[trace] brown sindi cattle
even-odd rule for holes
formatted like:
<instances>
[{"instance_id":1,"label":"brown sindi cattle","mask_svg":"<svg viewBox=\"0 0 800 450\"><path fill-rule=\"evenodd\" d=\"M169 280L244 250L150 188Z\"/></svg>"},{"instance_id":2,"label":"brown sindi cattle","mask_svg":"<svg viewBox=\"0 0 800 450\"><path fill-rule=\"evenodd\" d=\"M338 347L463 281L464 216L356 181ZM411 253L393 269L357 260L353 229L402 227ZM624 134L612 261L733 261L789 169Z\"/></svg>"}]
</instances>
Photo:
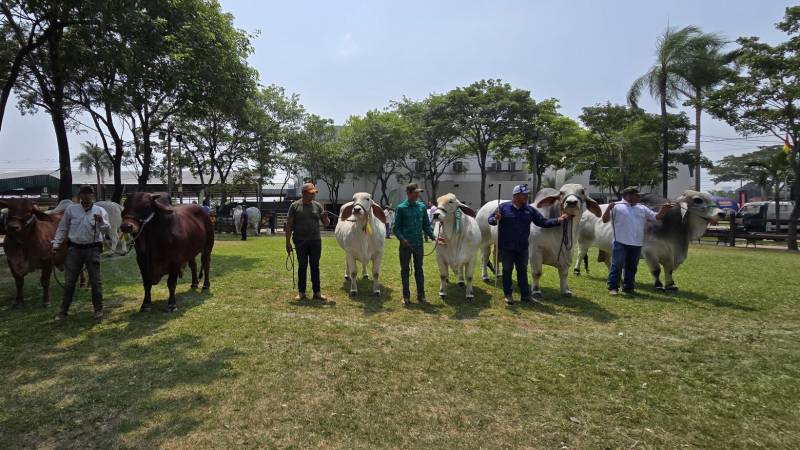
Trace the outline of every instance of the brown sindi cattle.
<instances>
[{"instance_id":1,"label":"brown sindi cattle","mask_svg":"<svg viewBox=\"0 0 800 450\"><path fill-rule=\"evenodd\" d=\"M2 199L0 203L0 208L8 208L8 216L6 226L7 234L4 243L7 262L16 284L16 294L14 306L20 305L23 301L24 275L41 269L40 281L43 292L43 303L45 307L49 306L49 294L50 276L54 265L59 268L63 268L63 263L66 256L66 245L61 247L55 257L51 253L52 245L51 243L58 225L63 216L61 213L49 215L39 209L31 199Z\"/></svg>"},{"instance_id":2,"label":"brown sindi cattle","mask_svg":"<svg viewBox=\"0 0 800 450\"><path fill-rule=\"evenodd\" d=\"M209 216L197 205L189 205L171 206L168 195L139 192L127 198L123 208L121 231L134 236L138 263L142 277L144 289L144 299L140 310L149 311L151 307L151 286L158 283L163 275L168 275L168 286L169 292L168 311L176 311L175 290L178 278L188 264L192 273L192 289L198 286L197 268L195 258L197 254L201 253L201 275L204 279L203 290L209 290L210 255L214 244L214 232Z\"/></svg>"}]
</instances>

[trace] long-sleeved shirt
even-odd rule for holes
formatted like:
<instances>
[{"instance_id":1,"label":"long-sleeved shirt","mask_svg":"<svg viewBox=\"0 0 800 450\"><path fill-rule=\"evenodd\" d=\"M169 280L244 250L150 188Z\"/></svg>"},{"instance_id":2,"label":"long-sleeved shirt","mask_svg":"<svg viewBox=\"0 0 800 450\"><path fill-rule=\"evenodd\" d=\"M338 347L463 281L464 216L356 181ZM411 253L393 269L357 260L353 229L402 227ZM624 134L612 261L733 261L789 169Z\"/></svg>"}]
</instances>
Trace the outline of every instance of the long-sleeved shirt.
<instances>
[{"instance_id":1,"label":"long-sleeved shirt","mask_svg":"<svg viewBox=\"0 0 800 450\"><path fill-rule=\"evenodd\" d=\"M412 247L421 247L423 244L423 232L432 239L435 239L430 221L424 203L417 201L412 204L405 200L399 204L396 210L394 221L393 232L399 240L406 240L410 243Z\"/></svg>"},{"instance_id":2,"label":"long-sleeved shirt","mask_svg":"<svg viewBox=\"0 0 800 450\"><path fill-rule=\"evenodd\" d=\"M81 204L74 204L67 207L56 231L52 243L55 248L60 247L66 236L71 243L82 245L97 243L102 243L104 234L109 231L110 226L107 212L103 208L93 204L88 210L85 210ZM102 222L96 222L94 215L99 214L102 218Z\"/></svg>"},{"instance_id":3,"label":"long-sleeved shirt","mask_svg":"<svg viewBox=\"0 0 800 450\"><path fill-rule=\"evenodd\" d=\"M515 207L511 201L502 204L488 217L488 223L493 226L497 225L495 214L499 210L502 216L499 226L498 233L498 245L501 250L515 250L528 248L530 229L531 222L541 228L549 228L558 226L558 219L545 219L540 212L526 203L520 208Z\"/></svg>"}]
</instances>

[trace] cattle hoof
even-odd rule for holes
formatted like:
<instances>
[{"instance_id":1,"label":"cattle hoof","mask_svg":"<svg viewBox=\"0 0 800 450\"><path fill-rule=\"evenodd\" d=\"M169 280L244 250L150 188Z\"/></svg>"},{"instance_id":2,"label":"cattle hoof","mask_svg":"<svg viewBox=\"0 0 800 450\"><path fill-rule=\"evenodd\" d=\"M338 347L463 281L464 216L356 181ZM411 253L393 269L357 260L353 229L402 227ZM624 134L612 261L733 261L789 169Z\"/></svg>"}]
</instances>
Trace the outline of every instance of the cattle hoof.
<instances>
[{"instance_id":1,"label":"cattle hoof","mask_svg":"<svg viewBox=\"0 0 800 450\"><path fill-rule=\"evenodd\" d=\"M569 290L562 293L562 296L567 297L572 297L573 295L573 293Z\"/></svg>"},{"instance_id":2,"label":"cattle hoof","mask_svg":"<svg viewBox=\"0 0 800 450\"><path fill-rule=\"evenodd\" d=\"M466 300L472 300L474 299L474 295L473 294L469 294L467 295L466 296Z\"/></svg>"},{"instance_id":3,"label":"cattle hoof","mask_svg":"<svg viewBox=\"0 0 800 450\"><path fill-rule=\"evenodd\" d=\"M439 294L440 299L444 299L448 296L444 293L439 293Z\"/></svg>"},{"instance_id":4,"label":"cattle hoof","mask_svg":"<svg viewBox=\"0 0 800 450\"><path fill-rule=\"evenodd\" d=\"M168 305L165 311L169 313L176 312L177 310L177 306L175 305Z\"/></svg>"},{"instance_id":5,"label":"cattle hoof","mask_svg":"<svg viewBox=\"0 0 800 450\"><path fill-rule=\"evenodd\" d=\"M465 286L465 283L462 281L458 281L457 284L460 288L461 287Z\"/></svg>"},{"instance_id":6,"label":"cattle hoof","mask_svg":"<svg viewBox=\"0 0 800 450\"><path fill-rule=\"evenodd\" d=\"M655 285L654 287L656 291L660 291L661 292L665 291L665 288L661 285Z\"/></svg>"},{"instance_id":7,"label":"cattle hoof","mask_svg":"<svg viewBox=\"0 0 800 450\"><path fill-rule=\"evenodd\" d=\"M578 270L574 270L573 272L575 276L581 276L581 272Z\"/></svg>"},{"instance_id":8,"label":"cattle hoof","mask_svg":"<svg viewBox=\"0 0 800 450\"><path fill-rule=\"evenodd\" d=\"M678 289L679 288L675 285L673 284L665 287L665 290L668 291L677 291Z\"/></svg>"},{"instance_id":9,"label":"cattle hoof","mask_svg":"<svg viewBox=\"0 0 800 450\"><path fill-rule=\"evenodd\" d=\"M531 295L532 295L533 298L542 298L542 292L540 291L533 291Z\"/></svg>"},{"instance_id":10,"label":"cattle hoof","mask_svg":"<svg viewBox=\"0 0 800 450\"><path fill-rule=\"evenodd\" d=\"M208 292L210 291L210 287L208 286L203 286L202 291L204 292Z\"/></svg>"},{"instance_id":11,"label":"cattle hoof","mask_svg":"<svg viewBox=\"0 0 800 450\"><path fill-rule=\"evenodd\" d=\"M482 276L482 281L485 282L490 282L490 278L488 276L484 276L483 278Z\"/></svg>"},{"instance_id":12,"label":"cattle hoof","mask_svg":"<svg viewBox=\"0 0 800 450\"><path fill-rule=\"evenodd\" d=\"M363 274L363 279L367 280L368 278L369 280L369 276L365 274L364 276Z\"/></svg>"},{"instance_id":13,"label":"cattle hoof","mask_svg":"<svg viewBox=\"0 0 800 450\"><path fill-rule=\"evenodd\" d=\"M190 286L192 290L194 290L198 288L198 284L193 284Z\"/></svg>"},{"instance_id":14,"label":"cattle hoof","mask_svg":"<svg viewBox=\"0 0 800 450\"><path fill-rule=\"evenodd\" d=\"M346 276L345 274L344 279L349 281L350 279L350 278L347 274Z\"/></svg>"},{"instance_id":15,"label":"cattle hoof","mask_svg":"<svg viewBox=\"0 0 800 450\"><path fill-rule=\"evenodd\" d=\"M147 312L151 311L152 308L151 305L147 304L149 305L142 305L140 308L140 312Z\"/></svg>"},{"instance_id":16,"label":"cattle hoof","mask_svg":"<svg viewBox=\"0 0 800 450\"><path fill-rule=\"evenodd\" d=\"M377 297L380 297L381 296L381 292L378 290L379 291L374 291L374 295Z\"/></svg>"},{"instance_id":17,"label":"cattle hoof","mask_svg":"<svg viewBox=\"0 0 800 450\"><path fill-rule=\"evenodd\" d=\"M357 291L355 290L351 290L349 293L349 294L351 297L355 297L357 295Z\"/></svg>"}]
</instances>

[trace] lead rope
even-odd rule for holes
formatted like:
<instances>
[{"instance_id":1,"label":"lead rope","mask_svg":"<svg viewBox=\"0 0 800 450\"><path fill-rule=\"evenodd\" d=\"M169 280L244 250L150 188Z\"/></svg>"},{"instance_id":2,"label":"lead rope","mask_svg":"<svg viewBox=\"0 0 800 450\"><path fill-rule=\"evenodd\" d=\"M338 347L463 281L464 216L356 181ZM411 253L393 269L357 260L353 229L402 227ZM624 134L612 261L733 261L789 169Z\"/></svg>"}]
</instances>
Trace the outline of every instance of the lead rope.
<instances>
[{"instance_id":1,"label":"lead rope","mask_svg":"<svg viewBox=\"0 0 800 450\"><path fill-rule=\"evenodd\" d=\"M567 221L561 224L562 228L562 234L557 261L559 261L564 250L571 251L573 246L572 235L572 228L573 220L569 219Z\"/></svg>"}]
</instances>

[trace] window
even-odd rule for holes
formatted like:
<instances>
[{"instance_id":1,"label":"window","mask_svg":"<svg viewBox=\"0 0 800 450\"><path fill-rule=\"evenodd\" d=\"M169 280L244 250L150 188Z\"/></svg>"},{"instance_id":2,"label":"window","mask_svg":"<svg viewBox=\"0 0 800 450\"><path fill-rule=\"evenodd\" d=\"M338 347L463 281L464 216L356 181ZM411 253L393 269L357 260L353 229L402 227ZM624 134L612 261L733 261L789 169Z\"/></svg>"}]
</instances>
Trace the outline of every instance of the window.
<instances>
[{"instance_id":1,"label":"window","mask_svg":"<svg viewBox=\"0 0 800 450\"><path fill-rule=\"evenodd\" d=\"M466 172L467 168L464 162L460 161L455 161L457 162L454 162L452 167L454 172L461 173Z\"/></svg>"},{"instance_id":2,"label":"window","mask_svg":"<svg viewBox=\"0 0 800 450\"><path fill-rule=\"evenodd\" d=\"M512 161L508 163L508 169L511 173L512 172L516 171L516 162L514 161Z\"/></svg>"}]
</instances>

